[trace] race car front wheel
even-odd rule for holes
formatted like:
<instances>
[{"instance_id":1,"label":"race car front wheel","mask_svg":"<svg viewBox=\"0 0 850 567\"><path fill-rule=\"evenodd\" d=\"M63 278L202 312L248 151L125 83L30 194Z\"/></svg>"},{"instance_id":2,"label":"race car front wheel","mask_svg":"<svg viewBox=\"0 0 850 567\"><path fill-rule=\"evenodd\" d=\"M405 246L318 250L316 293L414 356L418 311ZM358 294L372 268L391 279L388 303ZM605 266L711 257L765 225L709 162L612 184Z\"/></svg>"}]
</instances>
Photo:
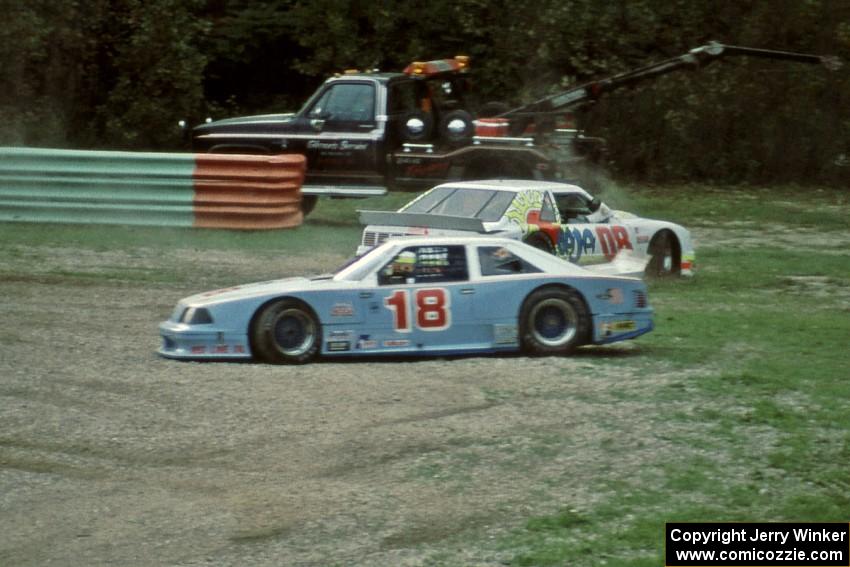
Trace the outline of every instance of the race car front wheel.
<instances>
[{"instance_id":1,"label":"race car front wheel","mask_svg":"<svg viewBox=\"0 0 850 567\"><path fill-rule=\"evenodd\" d=\"M277 363L301 364L309 361L317 355L321 344L321 327L312 311L303 304L297 301L284 299L268 305L262 309L255 321L251 333L252 347L256 355L266 362Z\"/></svg>"},{"instance_id":2,"label":"race car front wheel","mask_svg":"<svg viewBox=\"0 0 850 567\"><path fill-rule=\"evenodd\" d=\"M561 355L570 353L578 346L586 342L589 334L590 322L588 311L580 295L575 290L560 288L544 288L530 294L523 305L520 315L520 331L524 349L531 354L544 355Z\"/></svg>"},{"instance_id":3,"label":"race car front wheel","mask_svg":"<svg viewBox=\"0 0 850 567\"><path fill-rule=\"evenodd\" d=\"M678 242L675 238L669 231L663 230L655 235L652 239L648 248L648 252L650 259L645 268L645 276L652 278L660 278L674 276L680 274L680 261L678 247Z\"/></svg>"}]
</instances>

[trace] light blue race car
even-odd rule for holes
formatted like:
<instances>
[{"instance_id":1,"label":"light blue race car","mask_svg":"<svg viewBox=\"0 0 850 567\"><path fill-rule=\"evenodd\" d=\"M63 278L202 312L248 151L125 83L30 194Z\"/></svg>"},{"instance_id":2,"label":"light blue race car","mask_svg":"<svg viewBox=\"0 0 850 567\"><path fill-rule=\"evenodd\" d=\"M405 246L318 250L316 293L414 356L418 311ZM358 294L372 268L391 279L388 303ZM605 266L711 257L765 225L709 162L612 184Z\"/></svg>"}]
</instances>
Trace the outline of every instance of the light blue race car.
<instances>
[{"instance_id":1,"label":"light blue race car","mask_svg":"<svg viewBox=\"0 0 850 567\"><path fill-rule=\"evenodd\" d=\"M256 359L273 363L305 363L320 355L439 355L523 350L533 355L563 355L584 344L602 344L634 338L652 330L653 322L645 284L636 278L595 274L519 241L502 237L417 237L388 240L333 274L309 278L290 278L245 285L194 295L180 301L170 319L160 324L161 356L179 359Z\"/></svg>"}]
</instances>

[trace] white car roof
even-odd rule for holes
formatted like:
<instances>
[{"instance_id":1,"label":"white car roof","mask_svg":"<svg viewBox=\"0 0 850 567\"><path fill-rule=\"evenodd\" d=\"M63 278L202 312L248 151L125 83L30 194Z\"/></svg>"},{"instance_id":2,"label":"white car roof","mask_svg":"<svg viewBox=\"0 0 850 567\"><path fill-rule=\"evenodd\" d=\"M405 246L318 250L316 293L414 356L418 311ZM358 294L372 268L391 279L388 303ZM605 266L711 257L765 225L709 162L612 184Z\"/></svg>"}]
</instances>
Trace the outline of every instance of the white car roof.
<instances>
[{"instance_id":1,"label":"white car roof","mask_svg":"<svg viewBox=\"0 0 850 567\"><path fill-rule=\"evenodd\" d=\"M434 188L445 187L480 189L503 191L521 192L527 190L540 190L567 191L578 192L587 195L586 191L580 187L572 184L549 181L545 181L514 179L496 179L496 180L462 181L445 183L437 186Z\"/></svg>"}]
</instances>

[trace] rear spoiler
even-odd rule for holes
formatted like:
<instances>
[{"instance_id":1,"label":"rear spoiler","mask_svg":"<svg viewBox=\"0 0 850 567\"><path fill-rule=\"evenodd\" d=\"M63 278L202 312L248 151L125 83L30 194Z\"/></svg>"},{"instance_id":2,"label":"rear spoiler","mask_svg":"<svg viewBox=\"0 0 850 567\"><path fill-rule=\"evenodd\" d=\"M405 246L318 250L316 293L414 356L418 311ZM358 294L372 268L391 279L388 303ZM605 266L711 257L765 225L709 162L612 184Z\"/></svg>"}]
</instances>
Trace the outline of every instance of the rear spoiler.
<instances>
[{"instance_id":1,"label":"rear spoiler","mask_svg":"<svg viewBox=\"0 0 850 567\"><path fill-rule=\"evenodd\" d=\"M362 210L358 211L361 224L366 225L396 226L405 227L418 227L483 233L487 232L481 220L474 218L446 215L442 215L423 213L394 212L388 211L373 211Z\"/></svg>"}]
</instances>

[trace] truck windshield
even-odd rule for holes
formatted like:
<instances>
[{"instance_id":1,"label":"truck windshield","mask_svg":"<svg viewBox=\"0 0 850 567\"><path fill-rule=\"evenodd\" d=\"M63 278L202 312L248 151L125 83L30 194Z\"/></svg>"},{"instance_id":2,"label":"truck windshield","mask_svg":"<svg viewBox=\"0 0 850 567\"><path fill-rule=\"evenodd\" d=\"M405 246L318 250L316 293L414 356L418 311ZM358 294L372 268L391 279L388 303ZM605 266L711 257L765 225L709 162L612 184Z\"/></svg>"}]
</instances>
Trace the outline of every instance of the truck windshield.
<instances>
[{"instance_id":1,"label":"truck windshield","mask_svg":"<svg viewBox=\"0 0 850 567\"><path fill-rule=\"evenodd\" d=\"M506 209L513 199L514 193L507 191L446 187L439 187L430 191L417 200L402 209L404 212L436 214L476 218L484 222L495 222L501 219Z\"/></svg>"}]
</instances>

